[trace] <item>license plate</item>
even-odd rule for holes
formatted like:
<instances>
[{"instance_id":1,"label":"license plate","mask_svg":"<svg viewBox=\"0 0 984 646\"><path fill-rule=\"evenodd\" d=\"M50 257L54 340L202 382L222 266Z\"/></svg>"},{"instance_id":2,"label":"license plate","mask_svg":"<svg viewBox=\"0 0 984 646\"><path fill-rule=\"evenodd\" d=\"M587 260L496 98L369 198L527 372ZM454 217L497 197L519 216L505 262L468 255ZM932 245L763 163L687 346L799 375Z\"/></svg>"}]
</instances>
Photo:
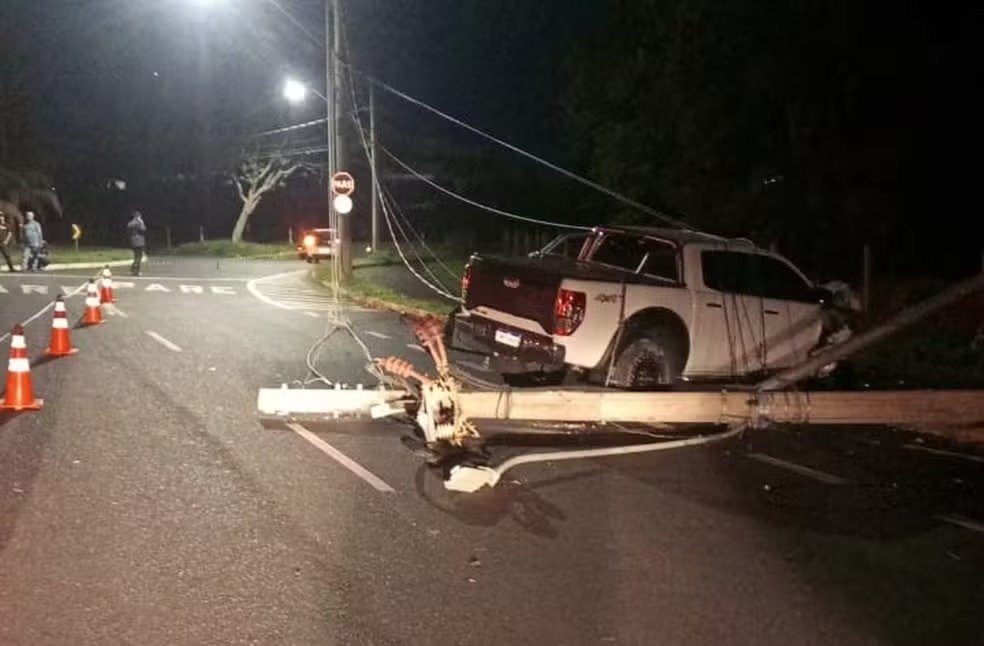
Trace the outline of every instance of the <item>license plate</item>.
<instances>
[{"instance_id":1,"label":"license plate","mask_svg":"<svg viewBox=\"0 0 984 646\"><path fill-rule=\"evenodd\" d=\"M496 342L515 348L519 348L521 341L521 335L509 332L508 330L497 329L494 336Z\"/></svg>"}]
</instances>

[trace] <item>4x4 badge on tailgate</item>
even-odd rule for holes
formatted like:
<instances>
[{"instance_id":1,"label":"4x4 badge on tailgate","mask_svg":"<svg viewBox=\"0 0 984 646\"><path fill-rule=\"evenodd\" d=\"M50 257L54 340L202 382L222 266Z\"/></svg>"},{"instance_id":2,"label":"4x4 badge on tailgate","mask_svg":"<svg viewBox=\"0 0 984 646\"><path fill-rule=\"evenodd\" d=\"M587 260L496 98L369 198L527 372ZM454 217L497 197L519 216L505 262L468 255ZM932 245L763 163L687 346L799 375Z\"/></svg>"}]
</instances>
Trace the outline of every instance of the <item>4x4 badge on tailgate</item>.
<instances>
[{"instance_id":1,"label":"4x4 badge on tailgate","mask_svg":"<svg viewBox=\"0 0 984 646\"><path fill-rule=\"evenodd\" d=\"M521 283L518 278L506 278L502 281L504 286L515 289L519 287Z\"/></svg>"},{"instance_id":2,"label":"4x4 badge on tailgate","mask_svg":"<svg viewBox=\"0 0 984 646\"><path fill-rule=\"evenodd\" d=\"M620 298L619 294L615 293L616 294L598 294L595 298L596 301L603 303L617 302Z\"/></svg>"}]
</instances>

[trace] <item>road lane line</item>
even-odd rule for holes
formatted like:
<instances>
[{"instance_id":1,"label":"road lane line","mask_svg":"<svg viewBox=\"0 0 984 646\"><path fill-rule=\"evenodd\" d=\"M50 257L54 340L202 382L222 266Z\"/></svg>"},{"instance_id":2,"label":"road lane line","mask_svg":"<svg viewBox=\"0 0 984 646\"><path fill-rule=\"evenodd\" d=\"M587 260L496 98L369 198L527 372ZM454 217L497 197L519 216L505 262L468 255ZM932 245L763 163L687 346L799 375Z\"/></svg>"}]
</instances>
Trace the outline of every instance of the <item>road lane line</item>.
<instances>
[{"instance_id":1,"label":"road lane line","mask_svg":"<svg viewBox=\"0 0 984 646\"><path fill-rule=\"evenodd\" d=\"M392 338L391 336L373 331L365 331L365 334L380 339L387 340Z\"/></svg>"},{"instance_id":2,"label":"road lane line","mask_svg":"<svg viewBox=\"0 0 984 646\"><path fill-rule=\"evenodd\" d=\"M783 460L769 455L758 453L749 453L745 455L752 459L797 473L798 474L831 485L838 485L847 484L847 480L838 476L817 470L801 465Z\"/></svg>"},{"instance_id":3,"label":"road lane line","mask_svg":"<svg viewBox=\"0 0 984 646\"><path fill-rule=\"evenodd\" d=\"M383 480L331 445L323 440L300 424L291 422L285 425L324 453L352 472L378 491L385 493L395 493L394 489Z\"/></svg>"},{"instance_id":4,"label":"road lane line","mask_svg":"<svg viewBox=\"0 0 984 646\"><path fill-rule=\"evenodd\" d=\"M304 314L311 317L316 318L320 318L320 315L314 312L310 311L305 311Z\"/></svg>"},{"instance_id":5,"label":"road lane line","mask_svg":"<svg viewBox=\"0 0 984 646\"><path fill-rule=\"evenodd\" d=\"M407 347L414 350L425 353L427 352L423 347L417 344L407 344Z\"/></svg>"},{"instance_id":6,"label":"road lane line","mask_svg":"<svg viewBox=\"0 0 984 646\"><path fill-rule=\"evenodd\" d=\"M984 534L984 523L978 522L956 514L937 515L935 519L948 523L983 534Z\"/></svg>"},{"instance_id":7,"label":"road lane line","mask_svg":"<svg viewBox=\"0 0 984 646\"><path fill-rule=\"evenodd\" d=\"M966 460L979 463L984 463L984 457L968 454L944 450L931 448L914 444L906 444L901 447L908 450L921 451L936 455L957 459Z\"/></svg>"},{"instance_id":8,"label":"road lane line","mask_svg":"<svg viewBox=\"0 0 984 646\"><path fill-rule=\"evenodd\" d=\"M106 309L108 314L115 316L119 316L123 318L128 318L128 314L121 310L114 304L107 304L104 306Z\"/></svg>"},{"instance_id":9,"label":"road lane line","mask_svg":"<svg viewBox=\"0 0 984 646\"><path fill-rule=\"evenodd\" d=\"M146 331L146 334L158 342L165 347L175 352L182 352L182 349L178 346L155 332L151 331Z\"/></svg>"},{"instance_id":10,"label":"road lane line","mask_svg":"<svg viewBox=\"0 0 984 646\"><path fill-rule=\"evenodd\" d=\"M45 314L49 309L53 308L55 302L52 301L33 315L20 324L25 327ZM65 294L65 298L69 298L86 288L88 283L83 283L69 293ZM9 330L0 336L0 343L2 343L10 337L11 333Z\"/></svg>"}]
</instances>

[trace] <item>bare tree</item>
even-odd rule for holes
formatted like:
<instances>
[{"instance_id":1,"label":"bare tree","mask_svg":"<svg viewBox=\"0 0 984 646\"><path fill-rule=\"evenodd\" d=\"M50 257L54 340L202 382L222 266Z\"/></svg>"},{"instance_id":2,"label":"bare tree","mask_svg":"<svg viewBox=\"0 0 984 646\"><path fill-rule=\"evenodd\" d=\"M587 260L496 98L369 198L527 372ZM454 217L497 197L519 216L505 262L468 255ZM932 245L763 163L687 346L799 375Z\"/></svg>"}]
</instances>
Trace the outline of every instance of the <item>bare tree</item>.
<instances>
[{"instance_id":1,"label":"bare tree","mask_svg":"<svg viewBox=\"0 0 984 646\"><path fill-rule=\"evenodd\" d=\"M269 157L249 156L241 163L234 181L242 206L231 236L232 242L240 242L249 220L265 194L284 186L288 178L296 172L314 168L309 164L289 159L282 155L277 154Z\"/></svg>"}]
</instances>

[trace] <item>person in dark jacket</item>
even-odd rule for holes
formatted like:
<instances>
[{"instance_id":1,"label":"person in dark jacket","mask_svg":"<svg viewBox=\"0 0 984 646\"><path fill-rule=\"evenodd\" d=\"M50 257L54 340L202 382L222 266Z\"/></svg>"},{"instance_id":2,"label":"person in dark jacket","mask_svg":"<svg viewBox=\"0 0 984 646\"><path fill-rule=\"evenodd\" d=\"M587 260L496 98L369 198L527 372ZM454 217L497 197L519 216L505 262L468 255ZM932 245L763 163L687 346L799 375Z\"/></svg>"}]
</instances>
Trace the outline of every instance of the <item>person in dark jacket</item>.
<instances>
[{"instance_id":1,"label":"person in dark jacket","mask_svg":"<svg viewBox=\"0 0 984 646\"><path fill-rule=\"evenodd\" d=\"M134 211L133 215L127 226L127 231L129 238L130 245L133 251L133 262L131 266L131 273L135 276L139 275L143 259L146 242L146 226L143 220L142 215L139 211Z\"/></svg>"},{"instance_id":2,"label":"person in dark jacket","mask_svg":"<svg viewBox=\"0 0 984 646\"><path fill-rule=\"evenodd\" d=\"M8 224L6 219L6 215L0 212L0 253L5 261L10 272L15 272L16 270L12 262L9 250L10 245L13 243L13 231Z\"/></svg>"}]
</instances>

